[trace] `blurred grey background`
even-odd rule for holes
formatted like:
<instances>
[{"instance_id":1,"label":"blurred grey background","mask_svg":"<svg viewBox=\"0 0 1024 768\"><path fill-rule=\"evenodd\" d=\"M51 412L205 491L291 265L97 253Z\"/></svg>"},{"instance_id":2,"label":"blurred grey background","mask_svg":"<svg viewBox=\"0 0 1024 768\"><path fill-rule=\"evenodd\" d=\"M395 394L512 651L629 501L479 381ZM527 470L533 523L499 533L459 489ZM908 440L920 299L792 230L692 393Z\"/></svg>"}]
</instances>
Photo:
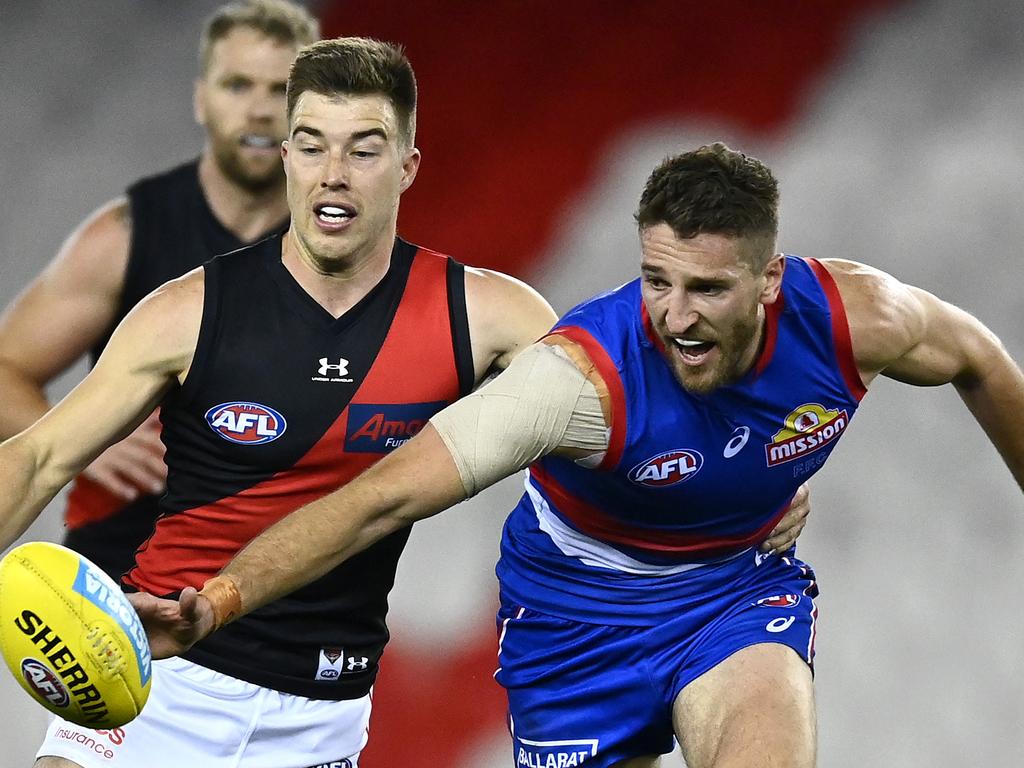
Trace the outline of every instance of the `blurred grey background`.
<instances>
[{"instance_id":1,"label":"blurred grey background","mask_svg":"<svg viewBox=\"0 0 1024 768\"><path fill-rule=\"evenodd\" d=\"M822 70L795 117L780 131L763 132L721 121L667 119L635 125L610 141L584 190L561 214L557 231L521 272L562 311L589 294L631 278L638 261L630 214L646 174L664 154L720 136L769 162L782 182L783 198L781 249L806 256L847 258L867 262L960 305L989 324L1019 361L1024 359L1024 9L1018 0L892 2L854 21L840 62ZM812 483L814 512L799 553L815 566L821 588L816 684L819 703L820 763L823 768L1024 766L1024 506L1017 486L952 389L921 390L879 380L832 460ZM68 233L93 209L121 192L129 181L194 156L203 140L189 105L200 21L217 2L4 2L0 11L0 301L7 303L50 259ZM417 527L392 601L395 642L411 637L435 658L471 634L493 644L493 565L501 520L520 492L512 479L454 512ZM28 766L45 726L46 716L3 672L0 676L0 766ZM498 710L492 725L450 761L457 768L509 765L510 757ZM59 509L53 504L24 539L59 539ZM59 396L83 373L78 367L52 388ZM378 756L373 765L398 765Z\"/></svg>"}]
</instances>

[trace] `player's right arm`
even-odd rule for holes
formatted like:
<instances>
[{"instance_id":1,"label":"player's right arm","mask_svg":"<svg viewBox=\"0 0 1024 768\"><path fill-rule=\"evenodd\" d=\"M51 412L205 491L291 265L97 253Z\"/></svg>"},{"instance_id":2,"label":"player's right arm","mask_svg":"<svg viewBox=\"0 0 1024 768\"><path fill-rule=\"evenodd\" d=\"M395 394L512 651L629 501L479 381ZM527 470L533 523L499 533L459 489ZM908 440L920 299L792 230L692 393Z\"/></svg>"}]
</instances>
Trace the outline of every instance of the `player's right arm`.
<instances>
[{"instance_id":1,"label":"player's right arm","mask_svg":"<svg viewBox=\"0 0 1024 768\"><path fill-rule=\"evenodd\" d=\"M44 391L45 386L95 345L112 323L117 311L130 249L131 227L128 201L120 198L100 208L69 236L52 262L7 308L0 320L0 410L0 439L15 435L39 419L50 407Z\"/></svg>"},{"instance_id":2,"label":"player's right arm","mask_svg":"<svg viewBox=\"0 0 1024 768\"><path fill-rule=\"evenodd\" d=\"M68 396L27 429L0 445L0 550L10 545L29 525L54 495L109 445L123 438L144 420L175 381L183 381L191 363L201 323L203 299L203 274L201 268L162 286L137 305L118 326L93 370Z\"/></svg>"}]
</instances>

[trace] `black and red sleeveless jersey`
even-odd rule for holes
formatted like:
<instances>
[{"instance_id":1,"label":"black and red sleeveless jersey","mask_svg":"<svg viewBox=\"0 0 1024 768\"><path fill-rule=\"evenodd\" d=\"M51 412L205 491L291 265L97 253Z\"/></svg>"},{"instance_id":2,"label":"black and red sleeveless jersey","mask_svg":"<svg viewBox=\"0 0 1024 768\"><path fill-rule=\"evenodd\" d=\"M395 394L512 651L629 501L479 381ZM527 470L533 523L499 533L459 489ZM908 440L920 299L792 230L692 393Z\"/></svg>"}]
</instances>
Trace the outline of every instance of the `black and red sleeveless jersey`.
<instances>
[{"instance_id":1,"label":"black and red sleeveless jersey","mask_svg":"<svg viewBox=\"0 0 1024 768\"><path fill-rule=\"evenodd\" d=\"M135 305L155 288L197 267L217 254L233 251L247 244L223 226L210 209L199 181L197 159L162 173L136 181L126 192L132 231L129 253L117 309L111 323L91 352L90 358L95 362L116 326ZM130 567L137 547L152 531L158 512L157 497L145 495L128 504L85 477L79 477L68 496L65 518L68 530L64 543L83 554L117 579ZM284 227L283 221L256 239L260 240Z\"/></svg>"},{"instance_id":2,"label":"black and red sleeveless jersey","mask_svg":"<svg viewBox=\"0 0 1024 768\"><path fill-rule=\"evenodd\" d=\"M171 596L189 584L198 587L220 570L246 543L289 512L341 486L418 432L433 414L472 388L474 377L465 304L463 267L448 257L396 240L388 273L362 301L336 320L301 288L281 262L281 237L277 236L206 263L203 318L194 359L184 384L165 399L161 411L169 476L160 519L151 538L138 550L136 567L125 576L126 587ZM388 638L385 616L398 559L408 537L408 528L382 540L316 582L229 625L199 644L185 656L203 666L270 688L311 698L340 699L364 696L374 681L379 657Z\"/></svg>"}]
</instances>

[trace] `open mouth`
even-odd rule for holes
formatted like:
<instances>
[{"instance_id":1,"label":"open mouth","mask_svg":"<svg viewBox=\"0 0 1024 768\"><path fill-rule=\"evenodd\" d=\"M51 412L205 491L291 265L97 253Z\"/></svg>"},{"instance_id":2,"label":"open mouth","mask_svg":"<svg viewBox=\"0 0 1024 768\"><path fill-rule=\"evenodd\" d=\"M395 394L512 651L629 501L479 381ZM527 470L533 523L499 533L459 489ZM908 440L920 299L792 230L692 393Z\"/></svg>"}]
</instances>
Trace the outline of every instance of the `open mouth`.
<instances>
[{"instance_id":1,"label":"open mouth","mask_svg":"<svg viewBox=\"0 0 1024 768\"><path fill-rule=\"evenodd\" d=\"M276 150L280 143L275 137L267 135L250 133L242 135L239 140L240 145L246 148L260 150Z\"/></svg>"},{"instance_id":2,"label":"open mouth","mask_svg":"<svg viewBox=\"0 0 1024 768\"><path fill-rule=\"evenodd\" d=\"M335 226L344 224L350 221L356 216L356 212L354 208L345 204L333 203L322 203L314 206L314 211L317 218L321 223L331 226Z\"/></svg>"},{"instance_id":3,"label":"open mouth","mask_svg":"<svg viewBox=\"0 0 1024 768\"><path fill-rule=\"evenodd\" d=\"M675 348L685 364L695 366L703 364L714 349L716 348L717 344L709 341L673 338Z\"/></svg>"}]
</instances>

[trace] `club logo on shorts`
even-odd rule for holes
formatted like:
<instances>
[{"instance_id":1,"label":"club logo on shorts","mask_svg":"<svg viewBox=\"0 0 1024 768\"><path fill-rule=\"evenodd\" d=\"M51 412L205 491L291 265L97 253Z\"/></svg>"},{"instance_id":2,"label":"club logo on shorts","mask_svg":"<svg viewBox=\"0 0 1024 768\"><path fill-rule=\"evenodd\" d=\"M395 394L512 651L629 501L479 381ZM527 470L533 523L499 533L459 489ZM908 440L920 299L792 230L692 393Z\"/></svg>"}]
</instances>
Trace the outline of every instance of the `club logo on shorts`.
<instances>
[{"instance_id":1,"label":"club logo on shorts","mask_svg":"<svg viewBox=\"0 0 1024 768\"><path fill-rule=\"evenodd\" d=\"M24 679L37 697L61 708L66 708L70 703L70 695L67 689L57 676L44 664L32 658L25 658L21 664L21 671Z\"/></svg>"},{"instance_id":2,"label":"club logo on shorts","mask_svg":"<svg viewBox=\"0 0 1024 768\"><path fill-rule=\"evenodd\" d=\"M631 481L644 486L657 488L671 486L691 478L699 471L703 464L703 455L696 451L685 449L676 449L650 458L634 467L628 475Z\"/></svg>"},{"instance_id":3,"label":"club logo on shorts","mask_svg":"<svg viewBox=\"0 0 1024 768\"><path fill-rule=\"evenodd\" d=\"M774 608L789 608L798 605L801 599L799 595L794 594L781 595L763 598L757 601L753 605Z\"/></svg>"},{"instance_id":4,"label":"club logo on shorts","mask_svg":"<svg viewBox=\"0 0 1024 768\"><path fill-rule=\"evenodd\" d=\"M771 443L765 444L767 466L775 466L804 457L835 441L847 427L849 419L846 410L828 409L818 403L808 403L800 406L788 414L784 423L784 427L774 434Z\"/></svg>"},{"instance_id":5,"label":"club logo on shorts","mask_svg":"<svg viewBox=\"0 0 1024 768\"><path fill-rule=\"evenodd\" d=\"M267 406L251 402L240 401L220 404L208 410L204 417L210 427L224 439L238 444L255 445L271 442L284 434L287 426L285 419L279 412Z\"/></svg>"}]
</instances>

